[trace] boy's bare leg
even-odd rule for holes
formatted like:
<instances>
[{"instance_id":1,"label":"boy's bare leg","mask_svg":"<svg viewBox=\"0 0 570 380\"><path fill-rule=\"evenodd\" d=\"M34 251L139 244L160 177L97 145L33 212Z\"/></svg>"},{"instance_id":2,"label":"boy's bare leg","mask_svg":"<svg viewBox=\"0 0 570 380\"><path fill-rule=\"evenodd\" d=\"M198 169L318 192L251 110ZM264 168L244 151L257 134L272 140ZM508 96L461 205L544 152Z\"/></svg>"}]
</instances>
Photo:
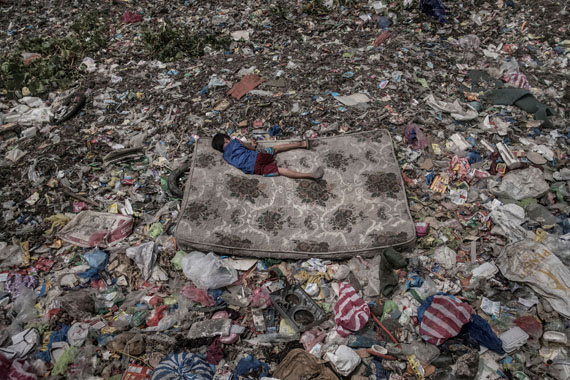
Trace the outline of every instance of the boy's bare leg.
<instances>
[{"instance_id":1,"label":"boy's bare leg","mask_svg":"<svg viewBox=\"0 0 570 380\"><path fill-rule=\"evenodd\" d=\"M307 141L302 141L298 142L286 144L283 144L271 147L273 148L274 154L287 151L294 149L298 149L303 148L304 150L307 146Z\"/></svg>"},{"instance_id":2,"label":"boy's bare leg","mask_svg":"<svg viewBox=\"0 0 570 380\"><path fill-rule=\"evenodd\" d=\"M292 170L285 168L278 168L278 171L280 175L290 178L297 179L319 179L323 177L324 171L321 167L318 167L314 172L310 173L303 173Z\"/></svg>"}]
</instances>

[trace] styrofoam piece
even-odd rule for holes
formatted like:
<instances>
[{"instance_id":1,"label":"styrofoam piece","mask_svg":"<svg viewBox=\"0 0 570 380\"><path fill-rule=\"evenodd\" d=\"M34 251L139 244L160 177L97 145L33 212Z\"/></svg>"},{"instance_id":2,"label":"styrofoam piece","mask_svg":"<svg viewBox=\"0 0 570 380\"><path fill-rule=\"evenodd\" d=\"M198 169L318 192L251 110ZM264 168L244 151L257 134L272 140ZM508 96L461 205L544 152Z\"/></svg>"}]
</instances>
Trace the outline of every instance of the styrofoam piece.
<instances>
[{"instance_id":1,"label":"styrofoam piece","mask_svg":"<svg viewBox=\"0 0 570 380\"><path fill-rule=\"evenodd\" d=\"M489 153L493 153L495 152L495 148L488 142L486 140L482 139L481 142L482 145L486 148Z\"/></svg>"},{"instance_id":2,"label":"styrofoam piece","mask_svg":"<svg viewBox=\"0 0 570 380\"><path fill-rule=\"evenodd\" d=\"M519 159L518 160L504 143L501 142L496 144L497 149L501 157L506 164L509 169L514 169L518 168L522 165Z\"/></svg>"},{"instance_id":3,"label":"styrofoam piece","mask_svg":"<svg viewBox=\"0 0 570 380\"><path fill-rule=\"evenodd\" d=\"M525 344L529 338L529 335L523 330L520 327L516 326L501 334L499 337L503 343L503 350L508 353L512 352Z\"/></svg>"},{"instance_id":4,"label":"styrofoam piece","mask_svg":"<svg viewBox=\"0 0 570 380\"><path fill-rule=\"evenodd\" d=\"M459 133L454 133L456 134L451 135L449 139L452 141L459 150L464 151L471 148L471 144Z\"/></svg>"}]
</instances>

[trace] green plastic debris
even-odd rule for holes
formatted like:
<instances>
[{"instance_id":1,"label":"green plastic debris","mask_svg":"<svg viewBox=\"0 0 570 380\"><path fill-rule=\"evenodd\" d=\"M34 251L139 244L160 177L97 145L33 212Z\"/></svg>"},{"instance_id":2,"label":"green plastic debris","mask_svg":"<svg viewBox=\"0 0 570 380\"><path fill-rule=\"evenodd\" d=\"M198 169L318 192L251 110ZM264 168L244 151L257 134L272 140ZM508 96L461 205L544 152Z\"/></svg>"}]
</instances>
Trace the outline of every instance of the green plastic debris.
<instances>
[{"instance_id":1,"label":"green plastic debris","mask_svg":"<svg viewBox=\"0 0 570 380\"><path fill-rule=\"evenodd\" d=\"M137 327L143 324L146 320L148 316L148 311L144 310L141 310L137 311L133 314L131 319L130 324L133 327Z\"/></svg>"},{"instance_id":2,"label":"green plastic debris","mask_svg":"<svg viewBox=\"0 0 570 380\"><path fill-rule=\"evenodd\" d=\"M182 265L181 263L182 259L189 253L187 253L183 251L177 251L175 255L172 259L171 262L173 266L176 270L182 270Z\"/></svg>"},{"instance_id":3,"label":"green plastic debris","mask_svg":"<svg viewBox=\"0 0 570 380\"><path fill-rule=\"evenodd\" d=\"M63 375L66 373L68 365L74 362L75 357L77 353L78 348L71 346L63 352L56 362L51 373L53 375Z\"/></svg>"},{"instance_id":4,"label":"green plastic debris","mask_svg":"<svg viewBox=\"0 0 570 380\"><path fill-rule=\"evenodd\" d=\"M160 222L156 222L151 225L149 229L149 234L153 240L159 237L163 232L163 227L161 223Z\"/></svg>"},{"instance_id":5,"label":"green plastic debris","mask_svg":"<svg viewBox=\"0 0 570 380\"><path fill-rule=\"evenodd\" d=\"M385 318L387 316L394 311L399 311L397 303L391 300L389 300L385 302L384 305L383 313L380 320L383 321Z\"/></svg>"},{"instance_id":6,"label":"green plastic debris","mask_svg":"<svg viewBox=\"0 0 570 380\"><path fill-rule=\"evenodd\" d=\"M533 198L525 198L515 203L519 206L525 209L531 204L535 204L538 202L537 199Z\"/></svg>"},{"instance_id":7,"label":"green plastic debris","mask_svg":"<svg viewBox=\"0 0 570 380\"><path fill-rule=\"evenodd\" d=\"M280 264L282 261L282 260L270 258L266 259L263 260L263 261L267 267L271 267L271 266Z\"/></svg>"},{"instance_id":8,"label":"green plastic debris","mask_svg":"<svg viewBox=\"0 0 570 380\"><path fill-rule=\"evenodd\" d=\"M419 78L417 79L421 86L425 88L429 88L429 86L427 80L424 78Z\"/></svg>"},{"instance_id":9,"label":"green plastic debris","mask_svg":"<svg viewBox=\"0 0 570 380\"><path fill-rule=\"evenodd\" d=\"M570 193L567 192L565 188L565 183L563 182L558 182L551 185L550 190L551 191L555 193L557 198L558 202L563 203L565 204L564 199L564 197L570 196Z\"/></svg>"},{"instance_id":10,"label":"green plastic debris","mask_svg":"<svg viewBox=\"0 0 570 380\"><path fill-rule=\"evenodd\" d=\"M164 176L160 178L161 186L161 187L164 192L168 192L168 184L167 177L164 177Z\"/></svg>"},{"instance_id":11,"label":"green plastic debris","mask_svg":"<svg viewBox=\"0 0 570 380\"><path fill-rule=\"evenodd\" d=\"M325 302L321 303L319 303L319 306L327 313L331 312L333 309L333 304Z\"/></svg>"}]
</instances>

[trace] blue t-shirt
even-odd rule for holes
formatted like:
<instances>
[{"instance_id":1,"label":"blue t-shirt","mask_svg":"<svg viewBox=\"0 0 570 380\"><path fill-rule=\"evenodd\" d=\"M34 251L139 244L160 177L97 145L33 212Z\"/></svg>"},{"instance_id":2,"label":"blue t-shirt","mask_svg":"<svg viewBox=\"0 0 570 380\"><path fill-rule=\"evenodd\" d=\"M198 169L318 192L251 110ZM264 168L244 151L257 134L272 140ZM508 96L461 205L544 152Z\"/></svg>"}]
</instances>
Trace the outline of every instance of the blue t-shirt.
<instances>
[{"instance_id":1,"label":"blue t-shirt","mask_svg":"<svg viewBox=\"0 0 570 380\"><path fill-rule=\"evenodd\" d=\"M232 139L224 149L223 156L224 160L233 166L241 170L246 174L253 174L258 152L247 148L241 144L241 142L237 139Z\"/></svg>"}]
</instances>

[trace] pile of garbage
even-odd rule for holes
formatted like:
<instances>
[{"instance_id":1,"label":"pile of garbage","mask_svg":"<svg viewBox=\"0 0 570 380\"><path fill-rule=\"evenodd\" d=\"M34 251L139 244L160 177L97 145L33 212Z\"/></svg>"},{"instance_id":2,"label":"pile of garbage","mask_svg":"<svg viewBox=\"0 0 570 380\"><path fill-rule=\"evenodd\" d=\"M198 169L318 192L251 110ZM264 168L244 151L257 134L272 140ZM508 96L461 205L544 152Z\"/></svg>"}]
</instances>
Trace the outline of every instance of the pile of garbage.
<instances>
[{"instance_id":1,"label":"pile of garbage","mask_svg":"<svg viewBox=\"0 0 570 380\"><path fill-rule=\"evenodd\" d=\"M570 379L570 256L569 73L570 43L567 2L516 0L445 2L439 0L355 1L344 0L165 2L144 1L59 3L3 1L0 13L0 204L0 379L70 378L91 379L392 379ZM184 181L196 141L221 131L239 139L258 140L331 136L380 128L391 131L418 237L414 246L341 261L314 258L302 261L229 257L179 247L173 235L179 213Z\"/></svg>"}]
</instances>

